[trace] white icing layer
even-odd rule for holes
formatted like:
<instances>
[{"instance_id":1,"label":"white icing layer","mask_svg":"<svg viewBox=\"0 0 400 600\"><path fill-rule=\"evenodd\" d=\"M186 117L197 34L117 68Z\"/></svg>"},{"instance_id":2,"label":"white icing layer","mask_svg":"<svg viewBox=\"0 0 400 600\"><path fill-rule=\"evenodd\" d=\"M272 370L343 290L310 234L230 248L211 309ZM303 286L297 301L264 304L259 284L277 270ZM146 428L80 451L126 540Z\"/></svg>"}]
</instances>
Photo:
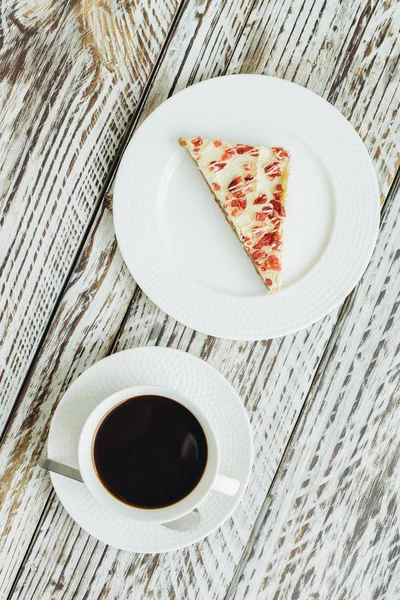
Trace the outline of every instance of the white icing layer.
<instances>
[{"instance_id":1,"label":"white icing layer","mask_svg":"<svg viewBox=\"0 0 400 600\"><path fill-rule=\"evenodd\" d=\"M232 144L215 140L204 140L200 137L180 140L181 144L186 146L213 192L220 206L245 248L257 270L271 292L277 291L280 286L280 276L282 265L282 226L285 215L286 186L289 173L290 160L288 152L282 148L272 148L261 146L249 146L242 144Z\"/></svg>"}]
</instances>

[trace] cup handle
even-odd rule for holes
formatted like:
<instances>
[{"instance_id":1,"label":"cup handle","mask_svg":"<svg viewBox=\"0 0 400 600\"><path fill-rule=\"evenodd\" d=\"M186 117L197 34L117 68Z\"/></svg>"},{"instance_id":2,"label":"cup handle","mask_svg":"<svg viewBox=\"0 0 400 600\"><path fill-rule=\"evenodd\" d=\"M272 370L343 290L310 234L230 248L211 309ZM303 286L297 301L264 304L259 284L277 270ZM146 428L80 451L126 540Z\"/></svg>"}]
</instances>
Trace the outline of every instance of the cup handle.
<instances>
[{"instance_id":1,"label":"cup handle","mask_svg":"<svg viewBox=\"0 0 400 600\"><path fill-rule=\"evenodd\" d=\"M221 474L217 474L217 475L213 484L212 489L219 492L229 496L234 496L237 492L241 483L237 480Z\"/></svg>"}]
</instances>

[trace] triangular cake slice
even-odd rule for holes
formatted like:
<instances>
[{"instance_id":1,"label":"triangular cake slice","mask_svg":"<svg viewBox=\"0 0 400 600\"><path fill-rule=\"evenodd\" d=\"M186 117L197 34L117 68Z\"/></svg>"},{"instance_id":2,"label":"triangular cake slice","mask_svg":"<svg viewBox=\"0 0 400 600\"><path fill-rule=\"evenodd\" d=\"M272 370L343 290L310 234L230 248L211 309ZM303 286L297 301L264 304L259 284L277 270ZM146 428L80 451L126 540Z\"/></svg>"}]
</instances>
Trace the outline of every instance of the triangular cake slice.
<instances>
[{"instance_id":1,"label":"triangular cake slice","mask_svg":"<svg viewBox=\"0 0 400 600\"><path fill-rule=\"evenodd\" d=\"M179 143L186 147L192 157L196 162L225 216L241 242L259 274L271 293L280 289L280 275L282 267L282 226L286 215L285 208L290 161L289 153L283 148L245 145L240 143L233 144L217 140L204 139L200 136L195 138L180 139Z\"/></svg>"}]
</instances>

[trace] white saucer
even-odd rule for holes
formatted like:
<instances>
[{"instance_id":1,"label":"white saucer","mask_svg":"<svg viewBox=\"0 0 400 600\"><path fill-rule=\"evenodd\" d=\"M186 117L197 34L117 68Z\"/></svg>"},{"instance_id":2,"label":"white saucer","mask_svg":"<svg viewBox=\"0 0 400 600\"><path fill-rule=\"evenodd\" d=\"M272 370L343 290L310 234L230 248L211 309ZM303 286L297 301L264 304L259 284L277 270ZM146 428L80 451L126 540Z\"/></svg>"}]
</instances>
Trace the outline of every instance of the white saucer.
<instances>
[{"instance_id":1,"label":"white saucer","mask_svg":"<svg viewBox=\"0 0 400 600\"><path fill-rule=\"evenodd\" d=\"M147 347L128 350L112 355L100 361L87 370L74 382L60 401L51 424L48 442L48 457L77 468L77 449L80 432L84 422L95 406L115 391L132 386L143 385L162 385L178 390L200 405L213 426L220 447L221 461L221 472L239 480L241 484L237 494L231 498L212 490L199 507L201 514L201 521L198 527L186 532L177 532L160 525L148 525L127 521L110 513L94 500L83 484L52 473L51 478L57 495L71 517L87 532L101 541L117 548L133 552L156 553L175 550L197 542L219 527L232 514L242 497L250 477L253 455L251 431L246 411L236 392L222 375L202 360L177 350L154 347Z\"/></svg>"},{"instance_id":2,"label":"white saucer","mask_svg":"<svg viewBox=\"0 0 400 600\"><path fill-rule=\"evenodd\" d=\"M309 326L339 305L357 283L368 263L377 237L380 205L377 181L372 162L362 141L348 121L331 105L322 98L301 86L273 77L241 74L211 79L194 85L174 95L155 110L138 129L127 148L118 171L114 196L114 224L121 252L132 275L147 295L165 312L193 329L219 337L252 340L279 337ZM285 146L292 156L283 251L282 290L275 294L269 294L214 200L188 152L177 143L178 137L198 137L260 145Z\"/></svg>"}]
</instances>

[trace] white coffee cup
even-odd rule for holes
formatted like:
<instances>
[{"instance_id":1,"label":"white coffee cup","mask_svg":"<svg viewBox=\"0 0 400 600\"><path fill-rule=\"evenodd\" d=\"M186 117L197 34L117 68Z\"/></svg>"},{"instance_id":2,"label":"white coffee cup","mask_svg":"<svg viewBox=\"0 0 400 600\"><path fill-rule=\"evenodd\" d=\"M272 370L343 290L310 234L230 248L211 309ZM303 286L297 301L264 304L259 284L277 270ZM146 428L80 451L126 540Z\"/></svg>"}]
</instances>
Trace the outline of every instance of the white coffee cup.
<instances>
[{"instance_id":1,"label":"white coffee cup","mask_svg":"<svg viewBox=\"0 0 400 600\"><path fill-rule=\"evenodd\" d=\"M109 396L94 409L87 419L81 432L78 450L79 467L84 482L89 491L101 505L119 516L133 520L157 524L164 523L180 518L199 506L208 494L212 490L231 496L236 494L240 485L239 481L221 474L219 470L220 459L217 439L209 422L199 407L178 391L159 386L141 386L124 389ZM128 399L146 395L157 395L171 399L187 408L198 420L204 432L207 442L207 463L201 479L196 486L186 497L175 503L162 508L152 509L130 506L110 493L102 483L97 473L94 460L93 449L95 437L98 429L105 416L114 408Z\"/></svg>"}]
</instances>

